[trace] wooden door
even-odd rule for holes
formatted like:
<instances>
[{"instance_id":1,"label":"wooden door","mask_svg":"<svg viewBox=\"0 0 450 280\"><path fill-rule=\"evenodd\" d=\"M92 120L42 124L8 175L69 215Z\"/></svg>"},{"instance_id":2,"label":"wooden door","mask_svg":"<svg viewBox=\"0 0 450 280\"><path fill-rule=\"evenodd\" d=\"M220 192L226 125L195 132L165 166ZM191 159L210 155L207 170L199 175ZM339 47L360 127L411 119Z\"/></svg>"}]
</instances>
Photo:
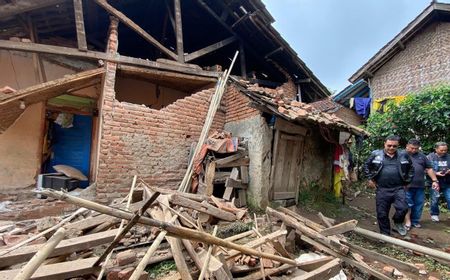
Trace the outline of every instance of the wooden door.
<instances>
[{"instance_id":1,"label":"wooden door","mask_svg":"<svg viewBox=\"0 0 450 280\"><path fill-rule=\"evenodd\" d=\"M296 199L297 197L300 180L300 168L302 161L304 141L304 136L298 134L294 135L283 132L276 129L274 145L274 155L271 176L272 196L272 200Z\"/></svg>"}]
</instances>

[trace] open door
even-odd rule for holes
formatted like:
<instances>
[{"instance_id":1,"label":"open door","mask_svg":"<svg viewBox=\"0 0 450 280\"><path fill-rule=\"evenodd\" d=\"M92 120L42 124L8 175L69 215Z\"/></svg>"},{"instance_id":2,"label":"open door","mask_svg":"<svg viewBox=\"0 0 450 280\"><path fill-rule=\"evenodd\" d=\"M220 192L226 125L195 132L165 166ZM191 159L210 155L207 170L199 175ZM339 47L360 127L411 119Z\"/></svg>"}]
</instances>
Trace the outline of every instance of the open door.
<instances>
[{"instance_id":1,"label":"open door","mask_svg":"<svg viewBox=\"0 0 450 280\"><path fill-rule=\"evenodd\" d=\"M273 151L273 157L271 175L272 200L278 200L297 199L298 191L300 180L300 171L302 160L304 143L306 132L305 128L288 123L285 121L277 119L275 126L276 130Z\"/></svg>"}]
</instances>

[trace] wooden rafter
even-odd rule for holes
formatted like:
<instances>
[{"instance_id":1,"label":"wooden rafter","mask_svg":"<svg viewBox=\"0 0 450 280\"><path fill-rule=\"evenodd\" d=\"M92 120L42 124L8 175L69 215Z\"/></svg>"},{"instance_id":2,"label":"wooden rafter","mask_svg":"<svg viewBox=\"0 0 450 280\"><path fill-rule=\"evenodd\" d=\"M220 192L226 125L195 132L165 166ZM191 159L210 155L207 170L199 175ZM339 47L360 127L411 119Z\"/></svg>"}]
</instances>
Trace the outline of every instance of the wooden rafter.
<instances>
[{"instance_id":1,"label":"wooden rafter","mask_svg":"<svg viewBox=\"0 0 450 280\"><path fill-rule=\"evenodd\" d=\"M76 25L77 41L78 45L78 49L82 51L87 51L87 46L85 30L83 13L82 0L73 0L74 10L75 19Z\"/></svg>"},{"instance_id":2,"label":"wooden rafter","mask_svg":"<svg viewBox=\"0 0 450 280\"><path fill-rule=\"evenodd\" d=\"M123 23L137 33L143 38L150 43L156 47L162 52L171 58L177 61L178 57L177 54L168 49L164 46L156 39L153 37L138 25L126 16L121 12L110 5L104 0L94 0L97 4L107 11L107 12L116 17Z\"/></svg>"},{"instance_id":3,"label":"wooden rafter","mask_svg":"<svg viewBox=\"0 0 450 280\"><path fill-rule=\"evenodd\" d=\"M193 52L185 56L185 61L188 62L198 58L209 53L228 45L232 43L238 39L234 36L230 37L216 43L210 45L206 47L199 50Z\"/></svg>"},{"instance_id":4,"label":"wooden rafter","mask_svg":"<svg viewBox=\"0 0 450 280\"><path fill-rule=\"evenodd\" d=\"M27 12L57 4L64 2L66 0L41 0L37 1L33 0L22 0L20 1L14 1L13 3L2 5L0 7L0 20Z\"/></svg>"},{"instance_id":5,"label":"wooden rafter","mask_svg":"<svg viewBox=\"0 0 450 280\"><path fill-rule=\"evenodd\" d=\"M182 24L181 9L180 0L174 0L175 20L176 37L177 47L178 61L183 63L184 61L184 48L183 37Z\"/></svg>"},{"instance_id":6,"label":"wooden rafter","mask_svg":"<svg viewBox=\"0 0 450 280\"><path fill-rule=\"evenodd\" d=\"M38 53L43 53L67 56L70 57L76 57L94 60L101 60L115 62L121 64L131 65L149 68L167 70L171 71L215 78L219 76L217 72L206 71L192 68L146 60L132 57L117 55L110 55L103 52L89 51L84 52L74 48L32 43L17 42L6 40L0 40L0 49L5 49Z\"/></svg>"}]
</instances>

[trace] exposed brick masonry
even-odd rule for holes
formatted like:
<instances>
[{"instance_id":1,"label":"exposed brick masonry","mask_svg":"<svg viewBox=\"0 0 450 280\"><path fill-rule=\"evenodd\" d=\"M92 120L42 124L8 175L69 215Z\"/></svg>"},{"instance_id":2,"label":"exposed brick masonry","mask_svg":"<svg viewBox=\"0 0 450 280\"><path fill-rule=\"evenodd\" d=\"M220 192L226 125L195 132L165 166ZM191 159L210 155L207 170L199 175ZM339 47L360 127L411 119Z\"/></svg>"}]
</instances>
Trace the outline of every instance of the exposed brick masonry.
<instances>
[{"instance_id":1,"label":"exposed brick masonry","mask_svg":"<svg viewBox=\"0 0 450 280\"><path fill-rule=\"evenodd\" d=\"M405 44L406 48L397 54L375 73L371 81L371 90L375 99L392 96L403 95L409 92L415 92L428 85L432 85L442 82L450 82L450 22L439 22L430 25L421 31L410 41Z\"/></svg>"}]
</instances>

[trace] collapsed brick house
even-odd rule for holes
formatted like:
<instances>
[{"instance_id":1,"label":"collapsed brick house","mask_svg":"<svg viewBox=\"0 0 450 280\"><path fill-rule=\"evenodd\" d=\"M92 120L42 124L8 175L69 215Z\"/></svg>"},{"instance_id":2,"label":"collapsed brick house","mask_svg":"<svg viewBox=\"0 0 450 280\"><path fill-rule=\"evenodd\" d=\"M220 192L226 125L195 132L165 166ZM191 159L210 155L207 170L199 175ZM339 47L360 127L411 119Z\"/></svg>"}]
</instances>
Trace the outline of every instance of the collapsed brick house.
<instances>
[{"instance_id":1,"label":"collapsed brick house","mask_svg":"<svg viewBox=\"0 0 450 280\"><path fill-rule=\"evenodd\" d=\"M0 185L3 200L30 196L38 174L52 171L52 164L67 164L80 169L89 179L89 183L96 182L96 200L107 201L128 192L132 176L137 174L151 185L175 189L185 174L190 147L199 137L220 70L227 68L236 50L240 51L238 62L232 73L237 80L242 79L293 100L309 103L328 97L329 92L271 25L274 21L260 0L226 1L181 0L167 1L44 0L40 1L21 0L13 2L0 1L0 87L4 88L0 96ZM316 182L325 187L331 186L334 144L329 144L330 138L337 142L340 130L363 135L360 130L336 118L325 119L313 116L305 119L294 118L284 111L276 112L248 104L252 100L234 83L229 83L211 130L224 129L249 140L250 178L248 199L252 205L263 207L272 199L294 199L300 184ZM286 150L285 167L296 177L295 181L274 183L274 176L284 176L273 170L274 134L280 139L278 151L295 144L296 157L290 160ZM60 113L73 114L73 130L55 129L53 122ZM289 185L276 196L277 183ZM274 126L269 123L270 116L277 116Z\"/></svg>"},{"instance_id":2,"label":"collapsed brick house","mask_svg":"<svg viewBox=\"0 0 450 280\"><path fill-rule=\"evenodd\" d=\"M450 4L433 1L398 34L384 46L349 78L351 85L333 97L334 101L348 106L350 97L371 97L373 103L383 103L387 100L399 101L407 94L417 92L425 87L450 82Z\"/></svg>"}]
</instances>

